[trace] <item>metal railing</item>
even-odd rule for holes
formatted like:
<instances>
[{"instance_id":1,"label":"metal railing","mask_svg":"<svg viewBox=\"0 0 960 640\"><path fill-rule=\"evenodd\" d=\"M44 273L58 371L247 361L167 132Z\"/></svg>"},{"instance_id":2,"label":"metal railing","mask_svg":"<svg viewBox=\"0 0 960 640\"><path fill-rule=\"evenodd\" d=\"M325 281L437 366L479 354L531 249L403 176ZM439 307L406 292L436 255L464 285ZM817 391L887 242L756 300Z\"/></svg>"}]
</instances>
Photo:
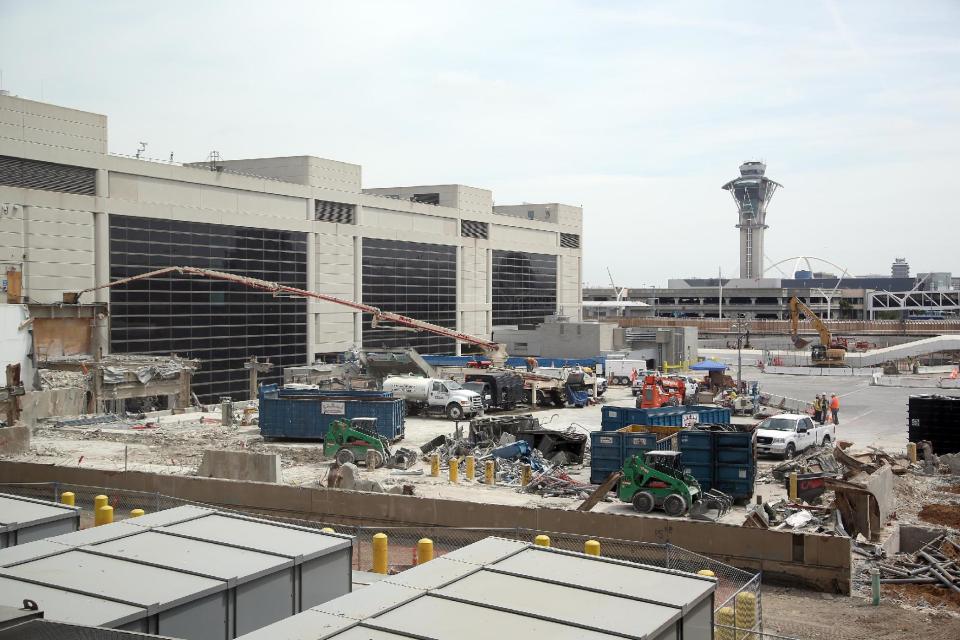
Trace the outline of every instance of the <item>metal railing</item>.
<instances>
[{"instance_id":1,"label":"metal railing","mask_svg":"<svg viewBox=\"0 0 960 640\"><path fill-rule=\"evenodd\" d=\"M416 565L417 542L424 537L434 542L434 556L438 557L491 536L531 542L537 535L544 534L550 537L552 547L582 553L586 540L595 540L601 543L601 554L605 557L690 573L710 571L717 580L715 596L715 615L719 626L722 615L733 615L724 619L728 625L740 628L739 634L762 632L761 574L743 570L669 543L652 543L538 530L522 527L494 528L415 527L346 525L341 523L283 517L255 510L244 511L172 497L156 492L146 492L54 482L38 483L0 483L0 493L4 493L59 502L63 492L73 492L76 506L81 509L81 528L94 526L94 496L106 495L114 511L114 522L128 518L132 509L142 509L148 513L179 506L190 505L235 512L284 523L317 529L328 527L339 533L354 536L352 569L360 571L372 571L372 537L378 533L386 533L389 541L389 565L391 571L400 571ZM738 634L737 639L751 636Z\"/></svg>"}]
</instances>

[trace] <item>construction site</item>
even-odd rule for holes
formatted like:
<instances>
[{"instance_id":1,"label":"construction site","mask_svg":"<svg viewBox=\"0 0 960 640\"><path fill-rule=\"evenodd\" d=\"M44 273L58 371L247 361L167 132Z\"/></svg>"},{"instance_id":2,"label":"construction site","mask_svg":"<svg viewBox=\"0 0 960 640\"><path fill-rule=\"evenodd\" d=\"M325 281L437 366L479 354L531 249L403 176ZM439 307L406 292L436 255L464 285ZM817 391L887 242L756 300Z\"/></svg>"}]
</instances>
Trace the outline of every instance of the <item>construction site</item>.
<instances>
[{"instance_id":1,"label":"construction site","mask_svg":"<svg viewBox=\"0 0 960 640\"><path fill-rule=\"evenodd\" d=\"M716 298L646 293L636 300L612 283L610 300L584 299L583 210L561 203L494 205L491 191L460 185L361 188L360 166L305 156L173 164L107 154L105 116L0 94L0 109L13 137L0 139L0 262L5 266L0 315L0 569L0 639L26 637L303 638L435 638L533 635L566 638L957 638L960 632L960 324L952 289L923 294L925 277L899 298L901 306L941 313L937 319L849 319L831 313L832 296L843 297L842 275L816 287L764 281L766 209L777 187L761 162L746 162L724 189L733 193L739 219L741 278L718 282ZM655 313L660 297L709 311ZM35 121L58 135L56 146L38 142Z\"/></svg>"}]
</instances>

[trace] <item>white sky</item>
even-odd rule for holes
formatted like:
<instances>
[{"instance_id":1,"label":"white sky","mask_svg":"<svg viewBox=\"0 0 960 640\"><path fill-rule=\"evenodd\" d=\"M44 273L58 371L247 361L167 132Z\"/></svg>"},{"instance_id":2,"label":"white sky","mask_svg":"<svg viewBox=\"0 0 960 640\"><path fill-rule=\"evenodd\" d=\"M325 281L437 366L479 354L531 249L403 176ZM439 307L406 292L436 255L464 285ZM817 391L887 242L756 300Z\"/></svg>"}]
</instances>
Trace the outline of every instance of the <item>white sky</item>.
<instances>
[{"instance_id":1,"label":"white sky","mask_svg":"<svg viewBox=\"0 0 960 640\"><path fill-rule=\"evenodd\" d=\"M960 206L960 3L955 0L900 2L594 2L531 1L167 2L157 3L0 0L0 63L4 87L19 95L109 115L111 151L133 154L142 139L152 157L194 161L217 149L225 158L309 154L362 164L364 187L455 182L492 189L497 204L556 201L584 206L585 281L605 285L609 266L619 285L665 284L668 277L736 275L738 241L734 202L721 188L745 159L765 159L769 176L785 185L769 206L766 254L774 261L802 254L825 257L857 273L888 273L893 257L906 256L914 271L960 271L957 222Z\"/></svg>"}]
</instances>

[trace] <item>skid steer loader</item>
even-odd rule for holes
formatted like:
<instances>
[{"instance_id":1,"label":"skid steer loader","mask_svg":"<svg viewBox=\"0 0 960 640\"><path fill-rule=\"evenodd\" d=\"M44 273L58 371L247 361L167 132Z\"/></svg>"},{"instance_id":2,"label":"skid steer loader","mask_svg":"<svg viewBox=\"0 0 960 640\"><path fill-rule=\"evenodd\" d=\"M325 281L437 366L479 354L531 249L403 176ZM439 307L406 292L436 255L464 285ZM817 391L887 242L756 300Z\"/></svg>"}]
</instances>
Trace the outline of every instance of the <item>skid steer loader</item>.
<instances>
[{"instance_id":1,"label":"skid steer loader","mask_svg":"<svg viewBox=\"0 0 960 640\"><path fill-rule=\"evenodd\" d=\"M693 519L716 520L723 516L732 506L733 497L716 490L704 491L693 476L684 472L681 463L681 453L677 451L647 451L643 456L631 456L624 464L618 492L619 499L624 502L630 502L639 513L649 513L655 508L660 508L669 515L677 517L687 514Z\"/></svg>"}]
</instances>

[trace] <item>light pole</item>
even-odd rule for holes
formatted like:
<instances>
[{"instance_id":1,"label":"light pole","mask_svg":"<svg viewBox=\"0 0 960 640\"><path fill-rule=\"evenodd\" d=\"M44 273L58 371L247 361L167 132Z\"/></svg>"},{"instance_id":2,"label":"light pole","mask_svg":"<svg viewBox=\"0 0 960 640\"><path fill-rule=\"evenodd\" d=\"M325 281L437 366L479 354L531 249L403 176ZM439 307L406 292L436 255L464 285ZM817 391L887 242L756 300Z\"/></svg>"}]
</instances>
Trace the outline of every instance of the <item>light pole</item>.
<instances>
[{"instance_id":1,"label":"light pole","mask_svg":"<svg viewBox=\"0 0 960 640\"><path fill-rule=\"evenodd\" d=\"M743 388L742 381L742 345L745 334L748 327L744 314L737 314L737 320L734 326L737 336L737 351L738 355L737 368L737 393L739 394Z\"/></svg>"}]
</instances>

